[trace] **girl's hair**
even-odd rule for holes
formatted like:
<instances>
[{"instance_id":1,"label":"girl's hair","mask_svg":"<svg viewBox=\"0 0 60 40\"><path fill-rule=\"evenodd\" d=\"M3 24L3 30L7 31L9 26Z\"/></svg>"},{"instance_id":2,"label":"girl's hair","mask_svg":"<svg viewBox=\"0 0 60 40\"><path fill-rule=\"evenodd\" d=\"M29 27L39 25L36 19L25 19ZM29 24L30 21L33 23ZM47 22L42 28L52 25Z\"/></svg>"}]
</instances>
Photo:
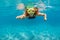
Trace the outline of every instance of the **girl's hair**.
<instances>
[{"instance_id":1,"label":"girl's hair","mask_svg":"<svg viewBox=\"0 0 60 40\"><path fill-rule=\"evenodd\" d=\"M36 7L34 7L35 13L34 15L38 14L38 8ZM28 16L29 16L28 12L26 11L29 9L25 8L25 15Z\"/></svg>"}]
</instances>

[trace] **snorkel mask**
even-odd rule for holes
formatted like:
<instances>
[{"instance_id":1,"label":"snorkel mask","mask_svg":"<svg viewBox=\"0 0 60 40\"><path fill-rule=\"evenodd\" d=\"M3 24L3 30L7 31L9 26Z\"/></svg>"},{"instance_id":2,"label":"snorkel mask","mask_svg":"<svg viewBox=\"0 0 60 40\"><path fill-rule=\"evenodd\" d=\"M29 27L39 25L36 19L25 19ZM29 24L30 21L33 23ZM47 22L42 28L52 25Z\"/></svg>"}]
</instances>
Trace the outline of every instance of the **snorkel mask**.
<instances>
[{"instance_id":1,"label":"snorkel mask","mask_svg":"<svg viewBox=\"0 0 60 40\"><path fill-rule=\"evenodd\" d=\"M34 7L35 6L27 6L26 9L27 7L27 11L29 15L33 16L35 12Z\"/></svg>"}]
</instances>

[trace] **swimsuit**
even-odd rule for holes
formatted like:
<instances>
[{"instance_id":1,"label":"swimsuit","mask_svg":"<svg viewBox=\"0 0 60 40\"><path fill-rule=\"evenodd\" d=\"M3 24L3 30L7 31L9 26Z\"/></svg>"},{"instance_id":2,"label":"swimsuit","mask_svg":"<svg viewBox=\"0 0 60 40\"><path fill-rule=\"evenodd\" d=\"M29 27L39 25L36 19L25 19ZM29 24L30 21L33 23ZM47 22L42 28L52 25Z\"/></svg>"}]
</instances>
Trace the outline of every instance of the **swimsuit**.
<instances>
[{"instance_id":1,"label":"swimsuit","mask_svg":"<svg viewBox=\"0 0 60 40\"><path fill-rule=\"evenodd\" d=\"M29 16L28 18L31 19L35 18L35 15L31 16L33 17Z\"/></svg>"}]
</instances>

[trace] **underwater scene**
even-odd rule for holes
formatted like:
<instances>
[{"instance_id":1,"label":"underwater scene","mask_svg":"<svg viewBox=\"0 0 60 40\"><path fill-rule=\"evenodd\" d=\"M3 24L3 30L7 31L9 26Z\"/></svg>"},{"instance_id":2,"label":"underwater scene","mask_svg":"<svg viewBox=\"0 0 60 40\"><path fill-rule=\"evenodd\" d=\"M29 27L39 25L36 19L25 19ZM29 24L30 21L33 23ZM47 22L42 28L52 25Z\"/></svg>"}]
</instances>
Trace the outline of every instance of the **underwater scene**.
<instances>
[{"instance_id":1,"label":"underwater scene","mask_svg":"<svg viewBox=\"0 0 60 40\"><path fill-rule=\"evenodd\" d=\"M0 0L0 40L60 40L60 0ZM17 19L16 17L23 14L25 12L25 8L29 5L29 7L37 7L39 12L42 13L46 14L47 16L47 20L44 20L45 16L44 15L42 16L36 16L36 18L28 19L30 18L21 19ZM31 12L33 13L32 10Z\"/></svg>"}]
</instances>

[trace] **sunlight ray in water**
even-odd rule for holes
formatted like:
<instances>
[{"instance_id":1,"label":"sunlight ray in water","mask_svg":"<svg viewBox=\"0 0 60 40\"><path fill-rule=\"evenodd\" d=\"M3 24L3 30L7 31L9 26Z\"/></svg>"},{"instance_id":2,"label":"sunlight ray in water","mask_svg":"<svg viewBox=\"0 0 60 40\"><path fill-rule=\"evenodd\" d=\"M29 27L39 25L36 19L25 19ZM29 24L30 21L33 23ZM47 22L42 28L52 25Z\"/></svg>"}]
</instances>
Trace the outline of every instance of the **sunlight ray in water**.
<instances>
[{"instance_id":1,"label":"sunlight ray in water","mask_svg":"<svg viewBox=\"0 0 60 40\"><path fill-rule=\"evenodd\" d=\"M27 36L27 33L24 33L24 32L23 33L21 32L17 34L15 34L15 35L13 34L10 35L10 33L4 36L4 38L1 38L1 40L30 40L31 39L31 40L58 40L59 38L57 38L57 36L55 36L55 34L53 34L53 36L49 33L46 30L45 32L40 32L39 34L35 34L35 32L31 32L33 34L33 37L31 36L32 37L32 39L29 36ZM18 35L19 34L19 35L21 35L21 36L19 36L19 38L15 36L15 35ZM31 35L31 34L30 35ZM14 36L13 35L14 35Z\"/></svg>"}]
</instances>

